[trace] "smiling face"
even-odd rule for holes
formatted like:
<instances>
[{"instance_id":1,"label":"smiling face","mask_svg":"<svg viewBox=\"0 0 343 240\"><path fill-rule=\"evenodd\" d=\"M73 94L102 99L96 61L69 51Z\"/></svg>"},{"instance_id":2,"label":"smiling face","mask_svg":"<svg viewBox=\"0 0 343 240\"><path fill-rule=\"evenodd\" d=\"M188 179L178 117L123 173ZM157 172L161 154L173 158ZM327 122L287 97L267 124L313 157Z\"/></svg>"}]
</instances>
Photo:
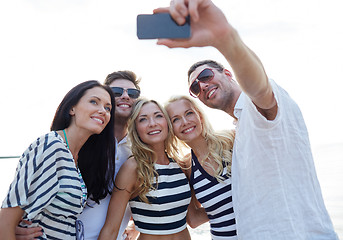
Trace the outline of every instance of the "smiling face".
<instances>
[{"instance_id":1,"label":"smiling face","mask_svg":"<svg viewBox=\"0 0 343 240\"><path fill-rule=\"evenodd\" d=\"M130 98L127 93L127 91L124 91L122 95L119 97L115 97L115 102L116 106L115 111L115 119L125 119L127 120L130 116L132 111L132 107L134 103L137 99ZM127 89L131 88L136 89L134 83L128 80L124 79L116 79L108 86L113 87L120 87L126 89Z\"/></svg>"},{"instance_id":2,"label":"smiling face","mask_svg":"<svg viewBox=\"0 0 343 240\"><path fill-rule=\"evenodd\" d=\"M201 118L199 114L191 103L191 102L185 99L179 99L168 104L166 109L171 120L174 132L175 135L181 140L187 143L189 143L199 138L203 130L201 120Z\"/></svg>"},{"instance_id":3,"label":"smiling face","mask_svg":"<svg viewBox=\"0 0 343 240\"><path fill-rule=\"evenodd\" d=\"M166 118L161 110L156 104L152 102L148 102L142 106L140 111L135 121L137 133L140 138L142 142L151 146L163 145L168 136L168 124Z\"/></svg>"},{"instance_id":4,"label":"smiling face","mask_svg":"<svg viewBox=\"0 0 343 240\"><path fill-rule=\"evenodd\" d=\"M100 87L93 87L95 88L88 89L75 106L72 107L69 113L72 117L71 126L75 126L81 131L85 131L91 134L97 134L101 133L108 123L110 121L112 104L111 106L111 98L108 92L104 89Z\"/></svg>"},{"instance_id":5,"label":"smiling face","mask_svg":"<svg viewBox=\"0 0 343 240\"><path fill-rule=\"evenodd\" d=\"M198 67L190 74L189 81L190 85L195 81L197 77L203 70L207 68L212 70L214 74L213 80L206 82L199 82L200 86L200 93L198 97L200 101L204 103L206 106L217 109L227 110L227 107L231 105L234 94L236 88L235 84L232 79L231 74L227 71L220 72L216 69L206 64Z\"/></svg>"}]
</instances>

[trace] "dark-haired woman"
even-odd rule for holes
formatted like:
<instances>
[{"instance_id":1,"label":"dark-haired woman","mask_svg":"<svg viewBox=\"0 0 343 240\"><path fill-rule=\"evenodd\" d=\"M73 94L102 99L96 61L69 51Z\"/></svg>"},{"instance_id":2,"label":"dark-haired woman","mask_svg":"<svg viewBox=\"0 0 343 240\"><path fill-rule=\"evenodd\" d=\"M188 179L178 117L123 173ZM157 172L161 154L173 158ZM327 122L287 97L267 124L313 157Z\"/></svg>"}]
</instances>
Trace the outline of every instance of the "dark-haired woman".
<instances>
[{"instance_id":1,"label":"dark-haired woman","mask_svg":"<svg viewBox=\"0 0 343 240\"><path fill-rule=\"evenodd\" d=\"M2 208L0 212L0 239L15 239L15 229L19 222L21 227L42 227L42 235L38 239L76 239L76 230L75 226L77 215L81 213L88 196L95 201L99 201L109 193L109 186L113 184L114 158L114 99L111 89L95 81L87 81L78 85L69 91L60 104L57 110L51 126L51 132L39 138L31 144L21 157L18 164L14 180L10 186L8 193L2 204ZM21 219L31 221L32 225L26 226L26 221L20 221Z\"/></svg>"}]
</instances>

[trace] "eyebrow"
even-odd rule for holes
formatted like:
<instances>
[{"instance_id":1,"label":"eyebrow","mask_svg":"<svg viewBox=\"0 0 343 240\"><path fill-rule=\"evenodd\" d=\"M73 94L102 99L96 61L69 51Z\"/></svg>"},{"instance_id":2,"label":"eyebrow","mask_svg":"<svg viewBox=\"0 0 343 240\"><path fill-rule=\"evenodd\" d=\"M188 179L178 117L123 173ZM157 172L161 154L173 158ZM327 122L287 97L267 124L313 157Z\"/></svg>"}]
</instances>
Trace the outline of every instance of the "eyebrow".
<instances>
[{"instance_id":1,"label":"eyebrow","mask_svg":"<svg viewBox=\"0 0 343 240\"><path fill-rule=\"evenodd\" d=\"M182 114L184 114L188 112L189 111L195 111L191 108L187 108ZM177 117L175 116L179 116L179 114L175 114L174 116L170 117L171 119Z\"/></svg>"},{"instance_id":2,"label":"eyebrow","mask_svg":"<svg viewBox=\"0 0 343 240\"><path fill-rule=\"evenodd\" d=\"M95 98L99 100L100 101L102 101L102 99L95 95L93 95L89 97L94 98ZM112 104L108 102L104 104L107 105L112 106Z\"/></svg>"},{"instance_id":3,"label":"eyebrow","mask_svg":"<svg viewBox=\"0 0 343 240\"><path fill-rule=\"evenodd\" d=\"M89 96L92 98L98 98L96 99L101 100L98 96L94 95Z\"/></svg>"},{"instance_id":4,"label":"eyebrow","mask_svg":"<svg viewBox=\"0 0 343 240\"><path fill-rule=\"evenodd\" d=\"M153 113L155 115L160 113L164 115L162 112L163 111L157 111ZM145 117L148 115L146 114L142 114L137 117Z\"/></svg>"}]
</instances>

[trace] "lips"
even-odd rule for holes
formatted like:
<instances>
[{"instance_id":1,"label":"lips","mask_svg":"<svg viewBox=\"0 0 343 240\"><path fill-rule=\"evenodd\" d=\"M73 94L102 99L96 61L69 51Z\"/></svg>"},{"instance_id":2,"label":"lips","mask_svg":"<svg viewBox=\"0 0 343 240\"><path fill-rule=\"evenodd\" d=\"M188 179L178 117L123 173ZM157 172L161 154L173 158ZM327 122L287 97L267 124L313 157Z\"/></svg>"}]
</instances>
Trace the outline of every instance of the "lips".
<instances>
[{"instance_id":1,"label":"lips","mask_svg":"<svg viewBox=\"0 0 343 240\"><path fill-rule=\"evenodd\" d=\"M161 130L155 130L148 132L148 135L155 135L161 133Z\"/></svg>"},{"instance_id":2,"label":"lips","mask_svg":"<svg viewBox=\"0 0 343 240\"><path fill-rule=\"evenodd\" d=\"M120 103L116 105L121 108L129 108L132 106L126 103Z\"/></svg>"},{"instance_id":3,"label":"lips","mask_svg":"<svg viewBox=\"0 0 343 240\"><path fill-rule=\"evenodd\" d=\"M207 91L207 93L206 98L209 99L214 95L212 94L216 94L215 93L218 88L215 86L211 88Z\"/></svg>"},{"instance_id":4,"label":"lips","mask_svg":"<svg viewBox=\"0 0 343 240\"><path fill-rule=\"evenodd\" d=\"M182 133L186 134L194 130L196 128L193 126L191 127L186 129L182 131Z\"/></svg>"},{"instance_id":5,"label":"lips","mask_svg":"<svg viewBox=\"0 0 343 240\"><path fill-rule=\"evenodd\" d=\"M91 117L91 118L101 124L104 124L104 119L99 117Z\"/></svg>"}]
</instances>

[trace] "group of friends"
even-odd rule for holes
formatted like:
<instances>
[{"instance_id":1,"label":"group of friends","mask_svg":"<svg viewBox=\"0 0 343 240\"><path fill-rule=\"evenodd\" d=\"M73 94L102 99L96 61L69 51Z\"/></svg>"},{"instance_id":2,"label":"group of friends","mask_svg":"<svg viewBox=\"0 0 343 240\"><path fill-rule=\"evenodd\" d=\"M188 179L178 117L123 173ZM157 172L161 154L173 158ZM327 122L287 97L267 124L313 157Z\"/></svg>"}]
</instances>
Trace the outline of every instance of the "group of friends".
<instances>
[{"instance_id":1,"label":"group of friends","mask_svg":"<svg viewBox=\"0 0 343 240\"><path fill-rule=\"evenodd\" d=\"M103 85L97 81L86 81L76 86L68 92L58 107L49 132L32 143L20 158L16 173L0 211L0 240L23 239L131 239L150 240L186 240L191 238L187 225L194 228L206 222L210 223L211 236L213 240L230 239L257 240L282 239L331 240L338 239L325 206L317 178L307 131L300 109L284 89L268 77L260 60L243 42L234 28L230 25L222 11L211 0L173 0L168 8L154 9L155 13L168 11L177 23L183 24L187 16L191 16L192 37L186 40L159 39L157 43L172 48L213 46L224 56L230 65L235 76L216 61L206 60L193 64L188 71L189 96L174 96L163 106L156 101L140 97L139 79L132 71L119 71L109 74ZM235 130L214 131L205 114L193 98L197 98L207 106L224 111L234 119L236 125ZM134 226L128 225L130 218L134 219ZM191 150L183 155L181 149Z\"/></svg>"}]
</instances>

